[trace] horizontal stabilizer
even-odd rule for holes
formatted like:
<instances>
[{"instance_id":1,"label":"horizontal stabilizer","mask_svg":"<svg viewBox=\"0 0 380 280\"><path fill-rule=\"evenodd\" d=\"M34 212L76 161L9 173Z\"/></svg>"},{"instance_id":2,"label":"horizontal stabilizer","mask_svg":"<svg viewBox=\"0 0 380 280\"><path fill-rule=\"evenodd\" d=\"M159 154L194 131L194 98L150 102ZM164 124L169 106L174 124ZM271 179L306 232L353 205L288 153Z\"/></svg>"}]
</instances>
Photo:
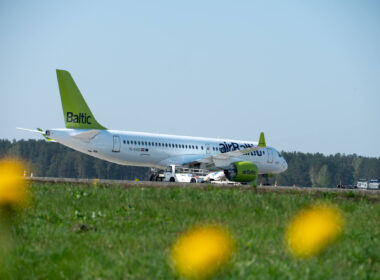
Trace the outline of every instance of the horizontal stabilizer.
<instances>
[{"instance_id":1,"label":"horizontal stabilizer","mask_svg":"<svg viewBox=\"0 0 380 280\"><path fill-rule=\"evenodd\" d=\"M26 131L37 133L41 134L45 134L43 133L45 132L37 130L33 129L21 128L17 127L16 129Z\"/></svg>"},{"instance_id":2,"label":"horizontal stabilizer","mask_svg":"<svg viewBox=\"0 0 380 280\"><path fill-rule=\"evenodd\" d=\"M40 128L37 128L36 130L24 128L15 128L19 130L23 130L25 131L37 133L42 134L45 139L50 142L56 142L56 141L48 137L44 131Z\"/></svg>"}]
</instances>

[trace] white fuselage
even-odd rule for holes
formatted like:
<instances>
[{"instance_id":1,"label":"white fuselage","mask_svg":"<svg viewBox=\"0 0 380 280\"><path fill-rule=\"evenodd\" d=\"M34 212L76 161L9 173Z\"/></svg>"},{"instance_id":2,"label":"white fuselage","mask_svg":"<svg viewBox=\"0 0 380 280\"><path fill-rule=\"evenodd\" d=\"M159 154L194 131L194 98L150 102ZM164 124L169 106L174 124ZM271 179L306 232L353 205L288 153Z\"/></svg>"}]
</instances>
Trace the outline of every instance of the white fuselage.
<instances>
[{"instance_id":1,"label":"white fuselage","mask_svg":"<svg viewBox=\"0 0 380 280\"><path fill-rule=\"evenodd\" d=\"M152 167L163 169L170 164L185 165L190 162L214 155L229 152L237 149L240 150L258 144L257 142L223 139L208 138L168 135L137 132L110 130L99 130L95 136L90 138L83 138L75 136L89 130L77 129L50 129L46 131L48 136L57 142L76 150L92 156L118 164L148 167ZM268 146L260 150L219 163L216 167L221 169L226 168L231 162L240 161L249 161L257 165L259 174L278 173L285 171L287 168L287 164L285 160L277 150Z\"/></svg>"}]
</instances>

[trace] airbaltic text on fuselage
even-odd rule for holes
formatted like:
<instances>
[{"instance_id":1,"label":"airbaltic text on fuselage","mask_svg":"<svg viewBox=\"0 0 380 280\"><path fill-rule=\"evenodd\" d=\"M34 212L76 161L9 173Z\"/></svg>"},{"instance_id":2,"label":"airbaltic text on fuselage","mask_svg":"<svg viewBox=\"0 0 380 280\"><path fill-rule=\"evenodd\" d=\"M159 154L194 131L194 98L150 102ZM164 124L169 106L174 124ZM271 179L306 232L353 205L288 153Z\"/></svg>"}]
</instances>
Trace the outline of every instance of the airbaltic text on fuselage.
<instances>
[{"instance_id":1,"label":"airbaltic text on fuselage","mask_svg":"<svg viewBox=\"0 0 380 280\"><path fill-rule=\"evenodd\" d=\"M249 148L255 146L252 144L245 144L247 143L241 144L233 142L229 143L225 142L222 143L219 143L219 151L222 153L238 150ZM249 153L252 155L262 156L264 152L260 150L259 150Z\"/></svg>"},{"instance_id":2,"label":"airbaltic text on fuselage","mask_svg":"<svg viewBox=\"0 0 380 280\"><path fill-rule=\"evenodd\" d=\"M67 112L66 118L66 122L73 123L91 124L90 119L92 118L91 116L86 114L87 113L79 113L78 115L73 113L74 112Z\"/></svg>"}]
</instances>

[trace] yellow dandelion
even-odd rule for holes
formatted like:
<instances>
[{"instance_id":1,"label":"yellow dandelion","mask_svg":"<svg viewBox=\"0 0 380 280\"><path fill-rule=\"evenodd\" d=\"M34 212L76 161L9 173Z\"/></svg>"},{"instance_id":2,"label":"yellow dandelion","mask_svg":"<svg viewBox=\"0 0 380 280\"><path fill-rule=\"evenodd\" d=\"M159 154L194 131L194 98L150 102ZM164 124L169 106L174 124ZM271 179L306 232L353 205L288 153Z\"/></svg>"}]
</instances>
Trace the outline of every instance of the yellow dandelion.
<instances>
[{"instance_id":1,"label":"yellow dandelion","mask_svg":"<svg viewBox=\"0 0 380 280\"><path fill-rule=\"evenodd\" d=\"M24 169L24 165L21 161L10 159L4 159L0 161L0 206L12 206L21 205L25 202L27 198L26 185L26 181L23 177Z\"/></svg>"},{"instance_id":2,"label":"yellow dandelion","mask_svg":"<svg viewBox=\"0 0 380 280\"><path fill-rule=\"evenodd\" d=\"M286 232L286 242L291 252L298 258L307 258L316 255L328 245L335 241L342 232L343 228L343 218L341 213L337 207L327 204L317 204L301 211L291 220Z\"/></svg>"},{"instance_id":3,"label":"yellow dandelion","mask_svg":"<svg viewBox=\"0 0 380 280\"><path fill-rule=\"evenodd\" d=\"M171 249L171 261L176 272L181 276L193 279L203 279L209 277L215 273L229 261L232 256L234 249L234 241L230 234L222 227L215 225L207 225L194 228L185 233L176 240Z\"/></svg>"}]
</instances>

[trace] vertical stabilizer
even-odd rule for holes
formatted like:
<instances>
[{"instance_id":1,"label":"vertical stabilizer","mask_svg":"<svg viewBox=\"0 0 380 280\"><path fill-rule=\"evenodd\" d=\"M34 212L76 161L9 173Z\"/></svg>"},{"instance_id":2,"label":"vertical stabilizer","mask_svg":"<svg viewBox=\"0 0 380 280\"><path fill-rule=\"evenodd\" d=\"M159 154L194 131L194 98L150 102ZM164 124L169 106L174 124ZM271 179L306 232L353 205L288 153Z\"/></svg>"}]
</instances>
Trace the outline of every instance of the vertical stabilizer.
<instances>
[{"instance_id":1,"label":"vertical stabilizer","mask_svg":"<svg viewBox=\"0 0 380 280\"><path fill-rule=\"evenodd\" d=\"M264 132L261 132L260 135L258 146L261 147L266 147L266 143L265 139Z\"/></svg>"},{"instance_id":2,"label":"vertical stabilizer","mask_svg":"<svg viewBox=\"0 0 380 280\"><path fill-rule=\"evenodd\" d=\"M83 97L69 72L64 70L57 70L57 76L59 87L66 128L91 129L107 129L99 124L96 120L94 116L86 103Z\"/></svg>"}]
</instances>

